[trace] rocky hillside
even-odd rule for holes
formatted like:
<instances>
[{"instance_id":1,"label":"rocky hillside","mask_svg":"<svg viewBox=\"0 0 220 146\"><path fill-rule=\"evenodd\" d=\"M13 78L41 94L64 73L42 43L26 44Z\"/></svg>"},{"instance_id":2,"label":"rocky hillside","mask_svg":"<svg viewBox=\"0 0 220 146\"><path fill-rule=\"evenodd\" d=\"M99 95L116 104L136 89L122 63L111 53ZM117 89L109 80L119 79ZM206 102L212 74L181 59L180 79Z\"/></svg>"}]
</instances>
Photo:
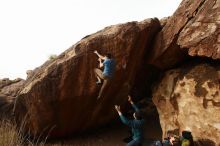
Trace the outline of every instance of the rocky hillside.
<instances>
[{"instance_id":1,"label":"rocky hillside","mask_svg":"<svg viewBox=\"0 0 220 146\"><path fill-rule=\"evenodd\" d=\"M20 92L16 92L17 99L15 110L16 120L18 124L22 124L25 120L25 132L29 131L31 135L49 135L51 138L56 137L63 137L72 134L81 133L107 124L116 118L116 114L113 108L114 104L120 104L125 105L127 97L129 93L138 100L146 100L146 97L152 97L159 113L160 121L164 137L167 130L190 130L197 141L208 142L215 145L220 145L219 135L220 131L219 122L220 118L218 114L220 110L219 104L220 100L220 75L219 71L220 57L220 0L183 0L173 16L164 19L160 21L156 18L152 19L147 19L140 22L130 22L107 27L96 33L87 36L54 59L48 61L44 64L28 74L27 80L22 84ZM114 78L105 90L102 98L97 101L97 95L100 89L96 84L96 79L93 70L98 66L97 57L92 51L97 50L102 54L111 52L117 62L116 73Z\"/></svg>"},{"instance_id":2,"label":"rocky hillside","mask_svg":"<svg viewBox=\"0 0 220 146\"><path fill-rule=\"evenodd\" d=\"M7 78L3 79L0 79L0 115L1 119L6 118L11 118L12 116L12 112L15 100L18 93L22 87L24 83L24 80L20 79L19 78L14 80L10 80Z\"/></svg>"}]
</instances>

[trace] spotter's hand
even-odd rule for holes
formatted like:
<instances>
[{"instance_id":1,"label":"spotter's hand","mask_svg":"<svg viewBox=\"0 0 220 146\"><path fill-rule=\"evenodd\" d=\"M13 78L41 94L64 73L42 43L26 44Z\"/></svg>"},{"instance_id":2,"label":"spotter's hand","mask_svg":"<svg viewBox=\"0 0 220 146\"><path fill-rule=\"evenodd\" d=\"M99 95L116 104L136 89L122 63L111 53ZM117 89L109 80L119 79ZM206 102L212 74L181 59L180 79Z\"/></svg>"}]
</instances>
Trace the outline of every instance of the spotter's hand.
<instances>
[{"instance_id":1,"label":"spotter's hand","mask_svg":"<svg viewBox=\"0 0 220 146\"><path fill-rule=\"evenodd\" d=\"M115 104L115 109L120 112L120 106L116 105Z\"/></svg>"}]
</instances>

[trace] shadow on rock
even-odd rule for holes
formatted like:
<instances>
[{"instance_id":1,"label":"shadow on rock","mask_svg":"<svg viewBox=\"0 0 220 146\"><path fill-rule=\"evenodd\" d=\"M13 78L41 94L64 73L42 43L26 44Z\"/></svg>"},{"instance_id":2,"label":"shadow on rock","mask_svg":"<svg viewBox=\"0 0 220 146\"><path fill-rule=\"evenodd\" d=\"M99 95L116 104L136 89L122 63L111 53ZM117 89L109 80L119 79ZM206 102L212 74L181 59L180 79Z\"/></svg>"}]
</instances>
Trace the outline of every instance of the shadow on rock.
<instances>
[{"instance_id":1,"label":"shadow on rock","mask_svg":"<svg viewBox=\"0 0 220 146\"><path fill-rule=\"evenodd\" d=\"M211 140L207 139L200 139L194 142L194 146L216 146L215 142Z\"/></svg>"}]
</instances>

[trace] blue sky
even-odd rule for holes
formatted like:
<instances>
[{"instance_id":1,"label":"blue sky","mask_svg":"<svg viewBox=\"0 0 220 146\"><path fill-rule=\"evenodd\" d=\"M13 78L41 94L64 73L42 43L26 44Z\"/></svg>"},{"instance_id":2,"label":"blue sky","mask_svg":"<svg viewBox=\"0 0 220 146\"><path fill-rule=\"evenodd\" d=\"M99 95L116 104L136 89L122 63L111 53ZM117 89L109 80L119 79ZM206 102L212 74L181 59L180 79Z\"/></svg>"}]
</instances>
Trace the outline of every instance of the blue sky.
<instances>
[{"instance_id":1,"label":"blue sky","mask_svg":"<svg viewBox=\"0 0 220 146\"><path fill-rule=\"evenodd\" d=\"M156 17L161 18L172 15L177 8L181 1L182 0L0 0L0 49L1 53L0 62L0 78L8 77L12 79L19 77L26 79L26 70L33 69L39 66L45 62L50 54L59 54L67 49L86 35L93 33L110 25L132 21L140 21L149 18Z\"/></svg>"}]
</instances>

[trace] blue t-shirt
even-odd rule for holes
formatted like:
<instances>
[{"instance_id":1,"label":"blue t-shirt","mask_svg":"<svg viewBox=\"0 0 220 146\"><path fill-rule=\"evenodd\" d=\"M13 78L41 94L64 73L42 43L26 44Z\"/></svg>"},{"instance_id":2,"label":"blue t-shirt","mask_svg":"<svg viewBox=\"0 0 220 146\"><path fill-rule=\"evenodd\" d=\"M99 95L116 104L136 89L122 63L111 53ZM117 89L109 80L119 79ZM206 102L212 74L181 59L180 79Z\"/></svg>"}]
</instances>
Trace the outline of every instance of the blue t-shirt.
<instances>
[{"instance_id":1,"label":"blue t-shirt","mask_svg":"<svg viewBox=\"0 0 220 146\"><path fill-rule=\"evenodd\" d=\"M105 59L103 63L104 67L103 75L104 75L111 78L114 74L115 70L115 60L113 59Z\"/></svg>"}]
</instances>

